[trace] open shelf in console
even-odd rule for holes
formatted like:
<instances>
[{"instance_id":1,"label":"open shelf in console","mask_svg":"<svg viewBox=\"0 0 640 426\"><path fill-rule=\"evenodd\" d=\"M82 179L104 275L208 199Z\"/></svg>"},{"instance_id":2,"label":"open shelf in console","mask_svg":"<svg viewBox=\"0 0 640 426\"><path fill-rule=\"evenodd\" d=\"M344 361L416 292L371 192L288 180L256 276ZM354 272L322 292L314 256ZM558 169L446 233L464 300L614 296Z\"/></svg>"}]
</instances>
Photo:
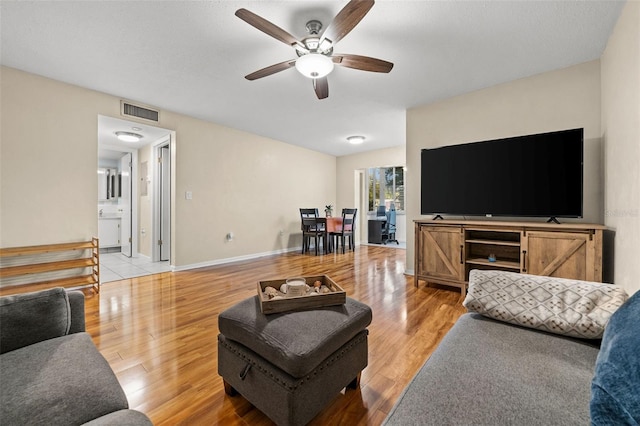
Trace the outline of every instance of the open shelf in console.
<instances>
[{"instance_id":1,"label":"open shelf in console","mask_svg":"<svg viewBox=\"0 0 640 426\"><path fill-rule=\"evenodd\" d=\"M521 257L520 253L522 234L518 231L507 230L465 229L465 278L468 279L468 274L471 269L499 269L520 272L521 266Z\"/></svg>"}]
</instances>

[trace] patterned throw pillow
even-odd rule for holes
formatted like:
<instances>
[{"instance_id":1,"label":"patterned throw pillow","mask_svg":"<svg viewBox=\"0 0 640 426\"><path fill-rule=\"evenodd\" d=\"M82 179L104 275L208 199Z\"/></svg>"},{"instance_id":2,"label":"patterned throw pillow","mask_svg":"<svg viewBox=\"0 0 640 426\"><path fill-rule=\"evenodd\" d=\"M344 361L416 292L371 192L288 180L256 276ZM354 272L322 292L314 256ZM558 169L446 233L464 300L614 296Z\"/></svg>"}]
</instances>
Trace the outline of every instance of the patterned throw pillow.
<instances>
[{"instance_id":1,"label":"patterned throw pillow","mask_svg":"<svg viewBox=\"0 0 640 426\"><path fill-rule=\"evenodd\" d=\"M568 336L591 339L601 338L610 316L629 298L623 288L614 285L550 277L489 270L471 270L469 277L469 290L463 304L467 309L491 318L522 326Z\"/></svg>"}]
</instances>

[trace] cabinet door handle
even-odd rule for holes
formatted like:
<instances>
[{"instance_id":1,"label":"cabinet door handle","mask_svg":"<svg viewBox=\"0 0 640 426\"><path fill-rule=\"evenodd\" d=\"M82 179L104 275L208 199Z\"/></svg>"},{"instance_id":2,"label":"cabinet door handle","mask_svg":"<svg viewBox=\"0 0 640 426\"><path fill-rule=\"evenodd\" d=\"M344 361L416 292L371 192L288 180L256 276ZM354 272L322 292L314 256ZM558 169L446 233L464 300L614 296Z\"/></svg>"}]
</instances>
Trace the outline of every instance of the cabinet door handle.
<instances>
[{"instance_id":1,"label":"cabinet door handle","mask_svg":"<svg viewBox=\"0 0 640 426\"><path fill-rule=\"evenodd\" d=\"M523 255L523 273L526 273L527 271L527 251L525 250L522 251Z\"/></svg>"},{"instance_id":2,"label":"cabinet door handle","mask_svg":"<svg viewBox=\"0 0 640 426\"><path fill-rule=\"evenodd\" d=\"M461 244L460 249L460 264L461 264L465 263L463 261L463 247Z\"/></svg>"}]
</instances>

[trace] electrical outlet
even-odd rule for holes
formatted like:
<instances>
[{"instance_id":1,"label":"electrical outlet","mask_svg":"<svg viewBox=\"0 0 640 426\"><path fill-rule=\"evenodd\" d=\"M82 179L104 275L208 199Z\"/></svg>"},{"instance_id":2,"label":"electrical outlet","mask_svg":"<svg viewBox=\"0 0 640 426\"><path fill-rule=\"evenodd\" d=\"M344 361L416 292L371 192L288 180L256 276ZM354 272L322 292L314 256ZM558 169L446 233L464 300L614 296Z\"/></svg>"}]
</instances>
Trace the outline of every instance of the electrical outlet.
<instances>
[{"instance_id":1,"label":"electrical outlet","mask_svg":"<svg viewBox=\"0 0 640 426\"><path fill-rule=\"evenodd\" d=\"M185 199L188 200L192 200L192 191L186 191L185 194Z\"/></svg>"}]
</instances>

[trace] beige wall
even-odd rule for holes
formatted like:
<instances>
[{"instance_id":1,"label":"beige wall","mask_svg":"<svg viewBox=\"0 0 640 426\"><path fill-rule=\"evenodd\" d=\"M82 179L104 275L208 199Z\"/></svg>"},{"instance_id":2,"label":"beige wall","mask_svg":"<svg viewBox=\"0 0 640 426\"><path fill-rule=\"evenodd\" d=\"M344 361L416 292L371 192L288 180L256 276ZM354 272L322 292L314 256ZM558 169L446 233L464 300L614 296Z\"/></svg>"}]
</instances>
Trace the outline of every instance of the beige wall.
<instances>
[{"instance_id":1,"label":"beige wall","mask_svg":"<svg viewBox=\"0 0 640 426\"><path fill-rule=\"evenodd\" d=\"M167 111L162 111L159 127L176 131L173 195L174 199L172 263L179 268L215 263L219 261L281 251L300 245L299 216L298 208L302 206L322 206L336 198L336 157L312 151ZM97 233L97 115L119 117L119 98L3 67L1 71L1 106L2 120L0 154L0 246L4 247L63 242L89 238ZM224 236L229 232L235 233L235 239L228 243ZM184 193L192 190L193 200L185 200Z\"/></svg>"},{"instance_id":2,"label":"beige wall","mask_svg":"<svg viewBox=\"0 0 640 426\"><path fill-rule=\"evenodd\" d=\"M640 241L640 49L640 2L629 1L625 6L609 41L601 60L602 78L602 130L604 142L605 206L605 224L615 230L614 257L614 281L632 293L640 290L640 266L638 245Z\"/></svg>"},{"instance_id":3,"label":"beige wall","mask_svg":"<svg viewBox=\"0 0 640 426\"><path fill-rule=\"evenodd\" d=\"M357 206L356 193L357 183L356 172L374 167L397 166L404 166L406 160L405 145L395 147L371 151L362 153L338 157L337 160L337 180L338 184L337 193L337 207L336 211L340 212L342 208ZM357 241L366 242L367 238L366 211L359 206L358 214L360 215L360 226L356 237ZM406 225L405 215L398 215L396 220L397 228L396 238L400 241L405 241Z\"/></svg>"},{"instance_id":4,"label":"beige wall","mask_svg":"<svg viewBox=\"0 0 640 426\"><path fill-rule=\"evenodd\" d=\"M424 217L420 215L420 149L528 134L583 127L585 131L584 200L584 222L603 223L602 148L600 122L600 61L593 61L587 63L514 81L428 105L408 110L407 115L407 221L410 225L413 220ZM407 271L413 274L414 256L414 232L407 232Z\"/></svg>"},{"instance_id":5,"label":"beige wall","mask_svg":"<svg viewBox=\"0 0 640 426\"><path fill-rule=\"evenodd\" d=\"M97 196L97 110L109 115L118 115L118 105L109 106L108 96L2 67L0 77L2 126L0 136L0 176L1 180L0 203L0 246L5 247L67 242L88 239L98 233L96 212Z\"/></svg>"},{"instance_id":6,"label":"beige wall","mask_svg":"<svg viewBox=\"0 0 640 426\"><path fill-rule=\"evenodd\" d=\"M176 256L177 265L188 265L207 262L211 259L225 259L241 257L248 254L277 252L301 245L299 207L322 207L336 199L336 158L334 157L211 123L181 116L179 120L168 120L163 127L175 130L177 135L177 147L176 214L179 219L174 239L178 252ZM193 200L184 200L185 191L192 191ZM231 231L235 236L232 242L227 242L225 237Z\"/></svg>"}]
</instances>

